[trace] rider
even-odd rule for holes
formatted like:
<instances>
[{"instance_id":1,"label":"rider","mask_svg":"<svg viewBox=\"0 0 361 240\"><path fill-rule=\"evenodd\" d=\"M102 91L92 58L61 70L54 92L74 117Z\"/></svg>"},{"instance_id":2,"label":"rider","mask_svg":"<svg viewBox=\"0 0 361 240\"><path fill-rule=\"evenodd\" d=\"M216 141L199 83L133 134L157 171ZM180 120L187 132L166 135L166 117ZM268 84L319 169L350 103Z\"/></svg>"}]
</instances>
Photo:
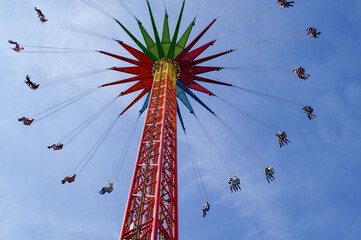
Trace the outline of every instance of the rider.
<instances>
[{"instance_id":1,"label":"rider","mask_svg":"<svg viewBox=\"0 0 361 240\"><path fill-rule=\"evenodd\" d=\"M275 172L273 167L269 166L265 168L265 171L266 179L268 182L269 184L271 180L272 182L275 178L273 175Z\"/></svg>"},{"instance_id":2,"label":"rider","mask_svg":"<svg viewBox=\"0 0 361 240\"><path fill-rule=\"evenodd\" d=\"M113 188L113 183L109 182L111 181L109 180L108 186L102 188L101 191L98 192L102 195L106 193L107 191L107 193L111 193L114 189Z\"/></svg>"},{"instance_id":3,"label":"rider","mask_svg":"<svg viewBox=\"0 0 361 240\"><path fill-rule=\"evenodd\" d=\"M210 208L210 205L206 200L205 204L202 209L202 213L203 213L202 217L205 217L206 216L206 212L208 212Z\"/></svg>"},{"instance_id":4,"label":"rider","mask_svg":"<svg viewBox=\"0 0 361 240\"><path fill-rule=\"evenodd\" d=\"M39 84L34 83L30 80L30 76L28 75L26 75L26 79L25 83L33 90L35 90L41 85Z\"/></svg>"},{"instance_id":5,"label":"rider","mask_svg":"<svg viewBox=\"0 0 361 240\"><path fill-rule=\"evenodd\" d=\"M286 145L291 142L287 139L287 134L283 131L279 131L278 134L275 135L277 136L279 143L280 147L284 146L284 142Z\"/></svg>"},{"instance_id":6,"label":"rider","mask_svg":"<svg viewBox=\"0 0 361 240\"><path fill-rule=\"evenodd\" d=\"M301 67L298 67L292 70L296 75L298 77L301 79L305 80L309 78L310 76L310 74L306 74L305 71L305 69L304 68L300 66Z\"/></svg>"},{"instance_id":7,"label":"rider","mask_svg":"<svg viewBox=\"0 0 361 240\"><path fill-rule=\"evenodd\" d=\"M71 183L75 181L76 174L75 174L71 177L67 176L62 179L61 183L64 184L65 184L65 182Z\"/></svg>"},{"instance_id":8,"label":"rider","mask_svg":"<svg viewBox=\"0 0 361 240\"><path fill-rule=\"evenodd\" d=\"M24 125L28 125L28 126L32 124L34 120L34 119L29 120L31 119L24 117L20 117L22 118L18 118L19 123L20 122L23 122Z\"/></svg>"},{"instance_id":9,"label":"rider","mask_svg":"<svg viewBox=\"0 0 361 240\"><path fill-rule=\"evenodd\" d=\"M20 45L18 43L11 40L8 40L9 43L12 44L11 47L14 51L19 52L23 50L25 49L22 47L20 47Z\"/></svg>"},{"instance_id":10,"label":"rider","mask_svg":"<svg viewBox=\"0 0 361 240\"><path fill-rule=\"evenodd\" d=\"M293 7L293 5L294 4L291 4L296 2L292 1L289 2L285 0L277 0L277 5L281 7L282 8L286 8Z\"/></svg>"},{"instance_id":11,"label":"rider","mask_svg":"<svg viewBox=\"0 0 361 240\"><path fill-rule=\"evenodd\" d=\"M228 183L229 185L230 183L230 188L232 194L233 190L236 191L234 192L238 191L238 190L234 181L231 177Z\"/></svg>"},{"instance_id":12,"label":"rider","mask_svg":"<svg viewBox=\"0 0 361 240\"><path fill-rule=\"evenodd\" d=\"M240 180L236 175L233 179L233 180L235 187L237 190L238 192L238 190L241 191L240 182Z\"/></svg>"},{"instance_id":13,"label":"rider","mask_svg":"<svg viewBox=\"0 0 361 240\"><path fill-rule=\"evenodd\" d=\"M314 117L315 118L316 117L313 113L314 110L313 109L311 106L306 106L302 108L307 115L308 118L310 118L308 119L312 121Z\"/></svg>"},{"instance_id":14,"label":"rider","mask_svg":"<svg viewBox=\"0 0 361 240\"><path fill-rule=\"evenodd\" d=\"M318 38L318 35L322 34L320 33L322 32L318 32L316 28L310 27L307 29L307 35L309 35L314 38Z\"/></svg>"},{"instance_id":15,"label":"rider","mask_svg":"<svg viewBox=\"0 0 361 240\"><path fill-rule=\"evenodd\" d=\"M47 146L48 149L52 149L51 148L54 150L61 150L63 148L63 144L59 142L60 143L49 145L51 146Z\"/></svg>"},{"instance_id":16,"label":"rider","mask_svg":"<svg viewBox=\"0 0 361 240\"><path fill-rule=\"evenodd\" d=\"M231 177L230 180L229 179L228 184L230 184L230 188L232 194L233 191L236 192L241 190L241 187L239 186L240 182L239 178L236 177L236 176L232 179Z\"/></svg>"},{"instance_id":17,"label":"rider","mask_svg":"<svg viewBox=\"0 0 361 240\"><path fill-rule=\"evenodd\" d=\"M38 16L39 20L43 23L47 21L48 21L48 18L47 20L45 16L41 11L41 10L36 8L35 6L34 8Z\"/></svg>"}]
</instances>

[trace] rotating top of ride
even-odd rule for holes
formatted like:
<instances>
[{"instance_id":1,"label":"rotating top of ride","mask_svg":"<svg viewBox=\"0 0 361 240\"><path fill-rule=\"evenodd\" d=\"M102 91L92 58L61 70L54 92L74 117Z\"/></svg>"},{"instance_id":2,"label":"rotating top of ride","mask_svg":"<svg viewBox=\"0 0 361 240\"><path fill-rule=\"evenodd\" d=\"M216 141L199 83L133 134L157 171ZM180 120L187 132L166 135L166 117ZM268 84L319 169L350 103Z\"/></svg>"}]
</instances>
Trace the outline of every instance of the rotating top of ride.
<instances>
[{"instance_id":1,"label":"rotating top of ride","mask_svg":"<svg viewBox=\"0 0 361 240\"><path fill-rule=\"evenodd\" d=\"M102 85L102 87L130 82L138 81L135 84L121 94L122 95L136 91L143 90L135 100L132 105L146 94L150 92L153 81L153 73L158 64L163 61L168 61L173 63L177 70L177 97L188 109L191 113L195 113L187 97L188 95L209 111L213 113L192 91L193 90L215 96L212 92L196 82L203 82L231 86L230 84L221 82L198 76L200 74L220 70L224 68L220 67L199 66L201 64L234 51L230 50L202 58L198 58L204 51L214 44L216 40L213 40L197 48L193 49L196 44L216 21L218 17L212 20L210 24L191 42L187 45L188 40L196 19L193 19L183 34L179 37L179 31L185 5L185 1L183 1L180 12L173 35L171 38L168 22L168 15L165 10L163 25L163 31L161 37L158 31L149 2L147 1L148 8L153 31L154 38L151 37L140 21L135 17L142 35L145 45L131 33L118 19L113 18L117 23L127 34L141 50L132 47L122 41L116 40L120 45L132 55L136 59L132 59L103 51L97 51L103 54L116 58L134 65L127 67L114 67L109 69L136 75L134 77Z\"/></svg>"},{"instance_id":2,"label":"rotating top of ride","mask_svg":"<svg viewBox=\"0 0 361 240\"><path fill-rule=\"evenodd\" d=\"M180 69L179 64L175 61L171 59L167 58L163 58L154 63L152 70L153 74L157 71L158 71L161 66L167 65L172 66L176 73L176 74L177 79L179 77Z\"/></svg>"}]
</instances>

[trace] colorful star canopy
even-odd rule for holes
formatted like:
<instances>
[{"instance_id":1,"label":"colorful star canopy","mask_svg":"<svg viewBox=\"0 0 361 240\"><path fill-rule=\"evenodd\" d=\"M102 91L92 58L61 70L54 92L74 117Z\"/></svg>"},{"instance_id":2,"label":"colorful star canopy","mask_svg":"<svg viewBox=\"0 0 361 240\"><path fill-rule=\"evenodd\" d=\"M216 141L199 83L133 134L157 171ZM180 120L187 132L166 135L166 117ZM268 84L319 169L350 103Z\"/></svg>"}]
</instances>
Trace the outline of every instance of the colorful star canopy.
<instances>
[{"instance_id":1,"label":"colorful star canopy","mask_svg":"<svg viewBox=\"0 0 361 240\"><path fill-rule=\"evenodd\" d=\"M98 52L126 62L133 65L128 67L114 67L109 69L134 75L136 76L105 84L100 87L103 87L125 83L134 82L134 84L126 90L120 93L120 96L142 90L142 92L121 112L120 116L144 96L148 94L140 113L144 112L147 107L153 80L152 68L154 63L163 58L168 58L174 60L178 63L180 70L180 74L177 80L177 97L186 107L194 115L194 111L189 101L188 95L213 114L215 113L194 94L192 90L204 93L213 96L214 94L198 83L202 82L228 86L233 85L198 76L204 73L221 70L222 67L201 66L200 64L232 52L234 50L230 50L203 58L198 58L204 51L214 44L216 40L211 41L197 48L192 49L214 23L217 19L213 19L211 23L190 43L186 45L195 22L195 18L178 40L178 34L184 9L185 1L183 1L182 5L173 36L170 38L168 19L168 15L165 11L162 38L161 40L155 22L149 2L147 3L153 30L154 40L149 34L138 19L136 19L144 41L145 45L138 40L121 22L116 19L115 20L141 50L137 50L121 41L116 40L122 47L132 55L136 59L132 59L103 51Z\"/></svg>"}]
</instances>

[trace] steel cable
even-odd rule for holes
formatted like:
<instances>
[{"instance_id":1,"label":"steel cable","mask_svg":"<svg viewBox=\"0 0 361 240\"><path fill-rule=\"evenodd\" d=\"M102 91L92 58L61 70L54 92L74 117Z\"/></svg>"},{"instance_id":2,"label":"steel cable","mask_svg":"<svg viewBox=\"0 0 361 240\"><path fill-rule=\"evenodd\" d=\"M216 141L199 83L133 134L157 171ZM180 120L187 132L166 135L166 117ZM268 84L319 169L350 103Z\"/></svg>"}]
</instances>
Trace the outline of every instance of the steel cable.
<instances>
[{"instance_id":1,"label":"steel cable","mask_svg":"<svg viewBox=\"0 0 361 240\"><path fill-rule=\"evenodd\" d=\"M252 120L260 125L265 127L273 132L277 132L277 130L268 124L267 124L260 120L255 117L249 113L241 109L233 104L218 96L214 96L218 99L230 106L237 110L239 112L245 115Z\"/></svg>"},{"instance_id":2,"label":"steel cable","mask_svg":"<svg viewBox=\"0 0 361 240\"><path fill-rule=\"evenodd\" d=\"M196 19L201 10L204 6L207 0L203 0L200 7L199 8L196 13L195 17Z\"/></svg>"},{"instance_id":3,"label":"steel cable","mask_svg":"<svg viewBox=\"0 0 361 240\"><path fill-rule=\"evenodd\" d=\"M253 90L241 87L234 85L231 86L240 90L244 91L257 96L267 98L273 100L274 100L277 102L285 103L290 105L294 105L298 107L303 107L304 105L297 102L276 96L275 96L268 94Z\"/></svg>"},{"instance_id":4,"label":"steel cable","mask_svg":"<svg viewBox=\"0 0 361 240\"><path fill-rule=\"evenodd\" d=\"M221 164L223 167L227 175L228 176L232 176L233 174L232 170L229 165L228 161L223 157L218 148L216 144L206 129L197 116L194 115L197 120L203 131L210 141L211 142L218 157L221 161L219 161L223 164Z\"/></svg>"},{"instance_id":5,"label":"steel cable","mask_svg":"<svg viewBox=\"0 0 361 240\"><path fill-rule=\"evenodd\" d=\"M105 16L111 19L113 19L113 16L109 13L93 2L94 1L88 0L82 0L82 2L96 10Z\"/></svg>"},{"instance_id":6,"label":"steel cable","mask_svg":"<svg viewBox=\"0 0 361 240\"><path fill-rule=\"evenodd\" d=\"M135 134L136 129L139 121L139 117L138 117L133 127L126 143L119 158L118 162L111 176L111 179L114 179L115 177L114 184L118 181L120 174L121 171L127 156L131 143Z\"/></svg>"},{"instance_id":7,"label":"steel cable","mask_svg":"<svg viewBox=\"0 0 361 240\"><path fill-rule=\"evenodd\" d=\"M89 118L87 119L79 125L64 137L62 138L60 142L62 142L64 141L70 136L77 131L77 133L72 136L64 145L68 145L71 142L82 132L95 120L109 107L115 102L117 98L115 98L104 106Z\"/></svg>"},{"instance_id":8,"label":"steel cable","mask_svg":"<svg viewBox=\"0 0 361 240\"><path fill-rule=\"evenodd\" d=\"M34 123L39 121L57 112L75 102L81 99L90 94L99 88L95 88L97 89L92 89L85 92L81 94L67 100L43 111L36 114L31 117L32 118L40 115L57 107L59 108L51 112L40 118L35 120ZM65 104L62 106L61 105Z\"/></svg>"},{"instance_id":9,"label":"steel cable","mask_svg":"<svg viewBox=\"0 0 361 240\"><path fill-rule=\"evenodd\" d=\"M207 202L208 200L208 195L205 188L201 175L199 169L198 165L194 156L194 154L191 148L191 145L187 135L185 131L184 132L187 144L187 147L191 158L193 170L196 178L198 188L201 198L201 199L204 203L204 200L201 188L200 186L203 185L202 186L206 200ZM200 184L199 182L201 182L201 185Z\"/></svg>"},{"instance_id":10,"label":"steel cable","mask_svg":"<svg viewBox=\"0 0 361 240\"><path fill-rule=\"evenodd\" d=\"M234 0L230 0L227 5L222 9L224 10L221 10L221 11L216 18L218 19L218 18L222 16L227 9L231 6Z\"/></svg>"},{"instance_id":11,"label":"steel cable","mask_svg":"<svg viewBox=\"0 0 361 240\"><path fill-rule=\"evenodd\" d=\"M245 140L232 128L223 121L220 117L216 115L216 117L229 131L235 135L244 147L249 154L252 155L255 160L257 160L258 163L260 167L268 166L268 164L260 157L259 156Z\"/></svg>"},{"instance_id":12,"label":"steel cable","mask_svg":"<svg viewBox=\"0 0 361 240\"><path fill-rule=\"evenodd\" d=\"M247 26L251 23L257 19L257 17L261 16L261 14L265 12L275 3L271 3L271 4L265 7L257 12L251 16L244 20L233 28L219 36L217 39L218 40L234 32L235 31L239 30Z\"/></svg>"},{"instance_id":13,"label":"steel cable","mask_svg":"<svg viewBox=\"0 0 361 240\"><path fill-rule=\"evenodd\" d=\"M119 117L117 117L111 124L107 129L101 136L98 140L92 147L85 156L74 170L73 172L74 172L80 167L82 162L87 159L87 160L83 166L79 171L77 175L78 176L79 176L88 164L93 157L97 151L108 135L115 125Z\"/></svg>"}]
</instances>

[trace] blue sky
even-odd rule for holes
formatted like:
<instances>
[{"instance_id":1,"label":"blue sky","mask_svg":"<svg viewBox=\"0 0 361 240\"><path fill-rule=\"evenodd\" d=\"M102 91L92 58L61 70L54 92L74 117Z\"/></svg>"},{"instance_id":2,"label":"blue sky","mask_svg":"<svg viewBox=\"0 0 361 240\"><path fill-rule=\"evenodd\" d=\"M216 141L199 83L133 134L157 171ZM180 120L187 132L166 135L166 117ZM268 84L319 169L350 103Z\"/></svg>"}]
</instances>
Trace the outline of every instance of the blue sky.
<instances>
[{"instance_id":1,"label":"blue sky","mask_svg":"<svg viewBox=\"0 0 361 240\"><path fill-rule=\"evenodd\" d=\"M315 121L310 122L299 108L292 108L231 88L203 84L216 94L252 114L262 121L288 133L291 144L281 149L271 132L213 97L198 94L222 119L247 141L263 160L275 167L277 180L270 185L265 181L263 169L232 134L215 118L194 102L193 106L197 115L208 130L223 155L230 163L241 180L242 192L235 194L230 193L217 156L193 116L182 107L184 119L212 207L208 216L203 220L200 209L202 205L183 133L178 132L179 190L179 215L180 239L272 240L305 239L358 239L361 233L360 196L360 115L361 86L360 79L361 5L359 1L348 1L347 5L334 0L326 1L297 0L294 8L282 10L274 6L250 24L220 40L202 56L233 48L239 48L266 39L314 26L323 32L319 39L311 39L301 34L297 37L269 45L242 50L210 62L210 66L250 67L255 66L304 66L311 75L309 81L304 82L286 71L242 71L226 70L207 75L220 80L313 106L317 117ZM140 120L126 160L114 192L100 197L98 192L107 182L117 162L142 103L137 104L121 118L83 173L74 183L62 185L59 180L68 175L133 96L126 96L118 100L68 146L61 151L49 151L46 146L56 142L121 92L127 86L118 86L102 89L30 127L23 126L16 121L17 117L31 115L103 83L125 78L125 74L108 72L32 92L23 82L27 73L34 79L126 65L119 61L95 53L87 54L14 53L6 40L11 39L26 45L52 46L104 50L128 56L120 46L113 42L61 29L49 24L40 24L32 7L39 7L51 19L62 19L124 41L134 46L131 41L115 23L80 1L15 0L2 3L0 10L0 55L1 79L3 90L0 96L1 113L0 118L0 165L0 239L8 240L27 239L89 239L118 239L144 116ZM198 45L214 39L269 4L269 0L243 1L235 0L232 6L219 19ZM198 16L191 39L205 27L228 2L208 0ZM108 0L101 6L140 36L135 20L115 0ZM145 1L124 0L149 31L150 27ZM186 1L181 30L185 29L196 13L202 0ZM170 25L173 30L181 1L168 1L167 6L170 17ZM159 28L163 18L163 1L155 0L151 2Z\"/></svg>"}]
</instances>

